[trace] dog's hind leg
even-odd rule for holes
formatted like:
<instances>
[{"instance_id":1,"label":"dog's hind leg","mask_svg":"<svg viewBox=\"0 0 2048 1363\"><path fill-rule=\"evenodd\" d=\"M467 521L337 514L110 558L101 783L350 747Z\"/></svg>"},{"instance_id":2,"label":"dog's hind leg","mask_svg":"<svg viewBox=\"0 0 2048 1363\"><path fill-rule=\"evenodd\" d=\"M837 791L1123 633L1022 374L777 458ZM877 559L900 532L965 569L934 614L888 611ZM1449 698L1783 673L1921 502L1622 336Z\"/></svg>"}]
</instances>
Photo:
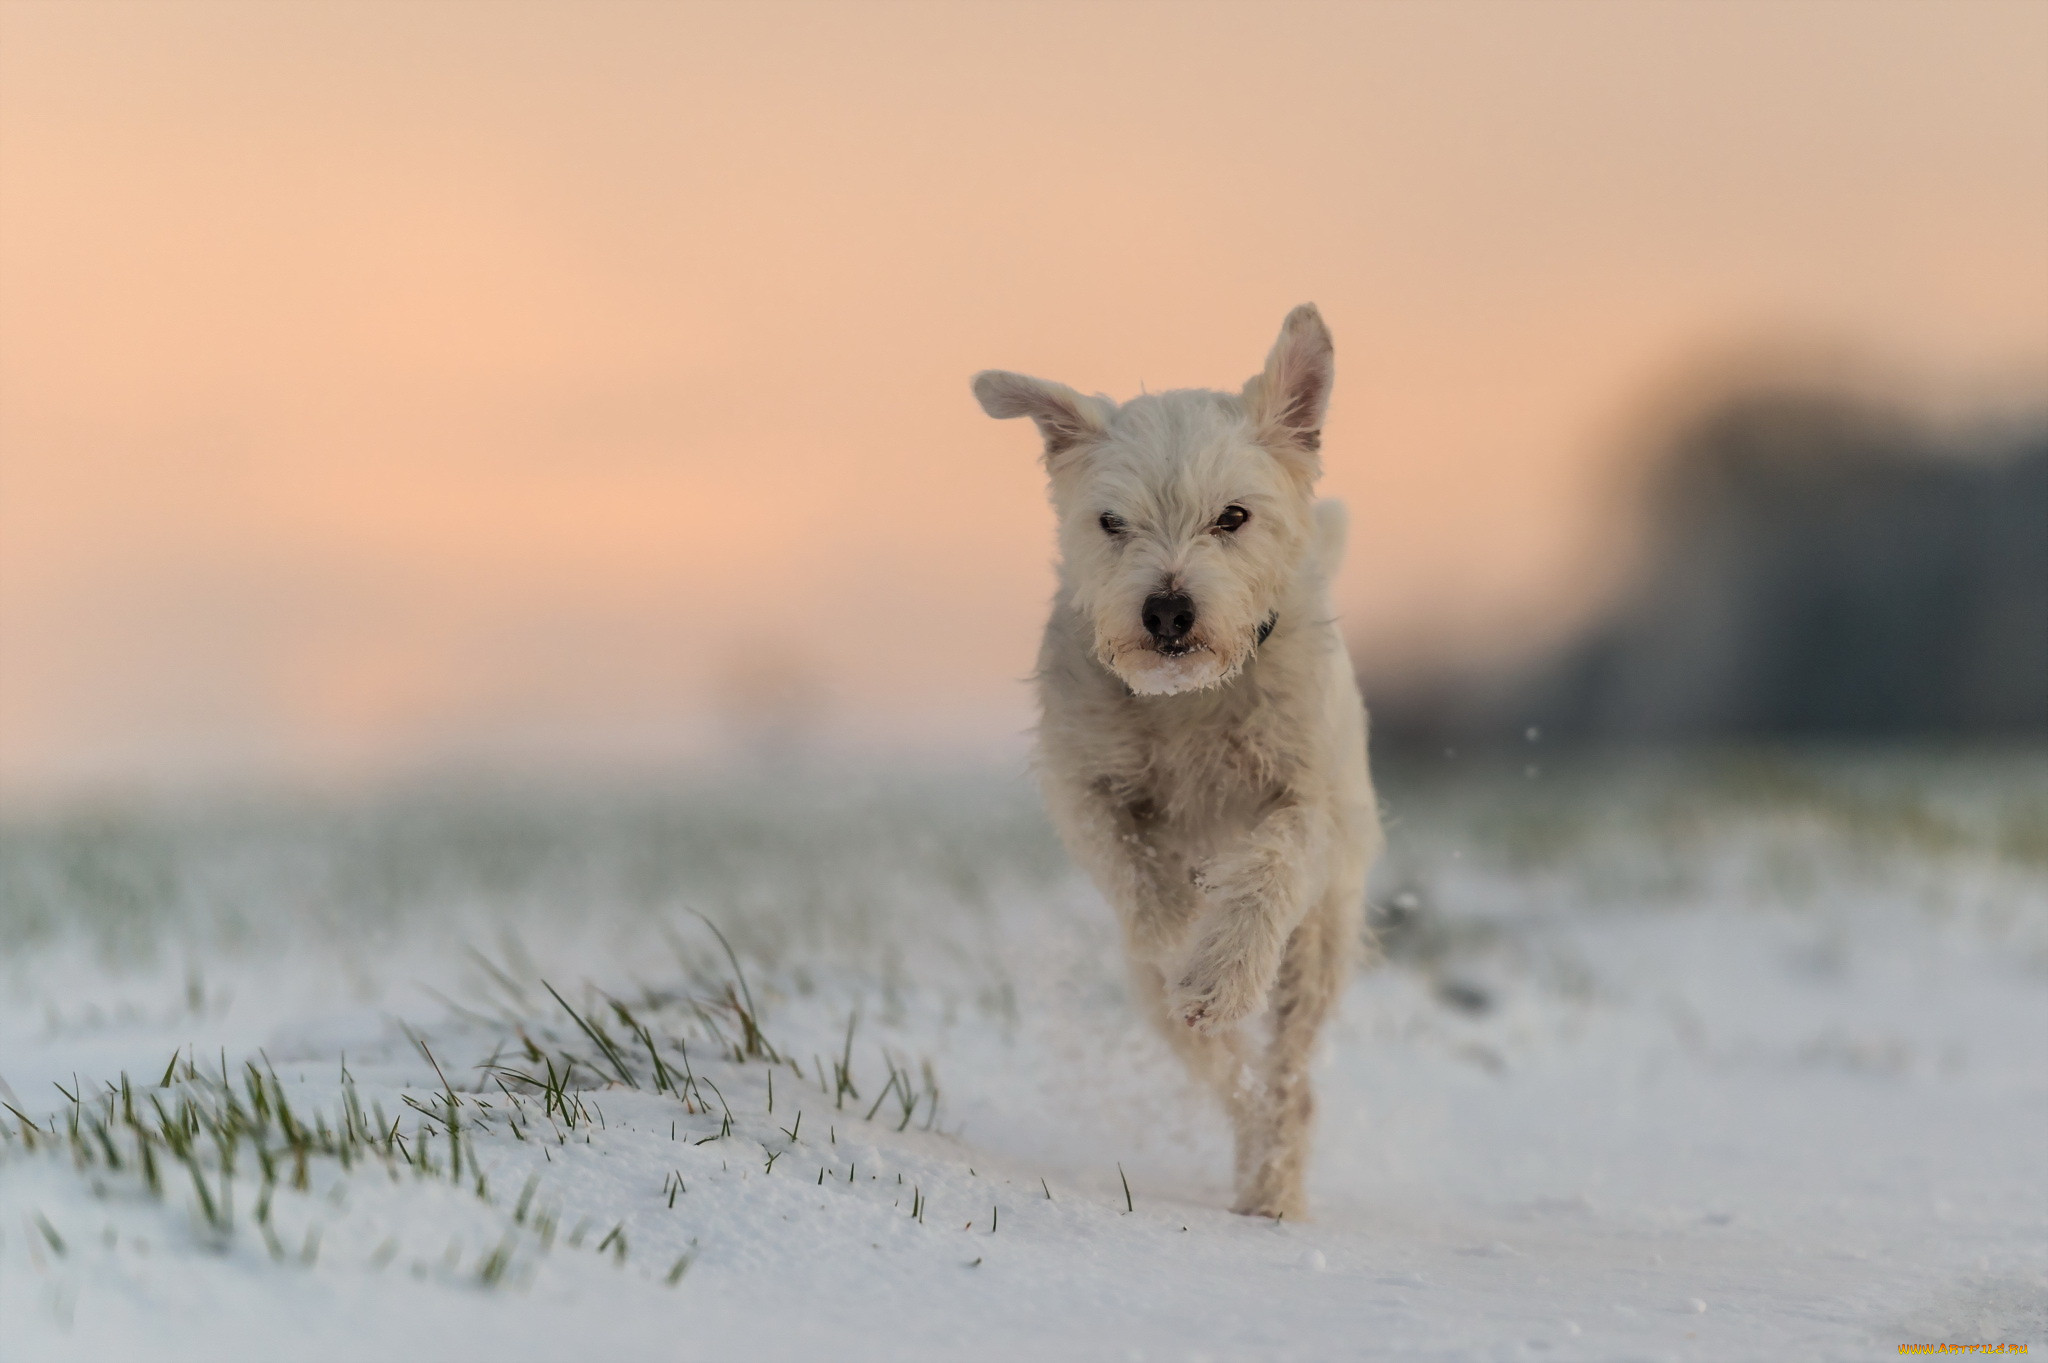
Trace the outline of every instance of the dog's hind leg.
<instances>
[{"instance_id":1,"label":"dog's hind leg","mask_svg":"<svg viewBox=\"0 0 2048 1363\"><path fill-rule=\"evenodd\" d=\"M1168 1007L1165 977L1157 967L1137 962L1130 972L1141 1009L1193 1075L1220 1100L1232 1124L1236 1150L1243 1153L1248 1124L1255 1121L1260 1100L1252 1050L1239 1028L1209 1033L1196 1032L1182 1024Z\"/></svg>"},{"instance_id":2,"label":"dog's hind leg","mask_svg":"<svg viewBox=\"0 0 2048 1363\"><path fill-rule=\"evenodd\" d=\"M1349 973L1350 945L1344 934L1345 918L1325 904L1309 914L1291 936L1270 999L1271 1037L1259 1068L1256 1094L1246 1103L1246 1115L1239 1128L1237 1199L1233 1209L1239 1213L1297 1220L1306 1216L1305 1179L1315 1108L1309 1070L1320 1029L1338 1001Z\"/></svg>"}]
</instances>

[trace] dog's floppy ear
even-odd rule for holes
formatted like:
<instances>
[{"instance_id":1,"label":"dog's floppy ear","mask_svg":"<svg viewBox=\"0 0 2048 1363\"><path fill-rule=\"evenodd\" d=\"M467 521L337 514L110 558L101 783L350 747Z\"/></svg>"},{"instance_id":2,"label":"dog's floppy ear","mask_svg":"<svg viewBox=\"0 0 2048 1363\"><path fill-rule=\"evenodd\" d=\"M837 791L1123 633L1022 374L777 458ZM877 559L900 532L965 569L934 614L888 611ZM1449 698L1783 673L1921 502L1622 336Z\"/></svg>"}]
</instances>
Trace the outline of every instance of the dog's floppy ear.
<instances>
[{"instance_id":1,"label":"dog's floppy ear","mask_svg":"<svg viewBox=\"0 0 2048 1363\"><path fill-rule=\"evenodd\" d=\"M989 416L1000 419L1028 416L1035 422L1044 440L1046 462L1051 466L1061 456L1104 435L1113 406L1105 399L1085 396L1062 384L1006 371L990 370L975 375L972 386L980 405Z\"/></svg>"},{"instance_id":2,"label":"dog's floppy ear","mask_svg":"<svg viewBox=\"0 0 2048 1363\"><path fill-rule=\"evenodd\" d=\"M1327 327L1314 304L1302 304L1288 313L1262 373L1246 383L1242 398L1259 430L1260 439L1284 459L1293 456L1310 479L1320 472L1321 430L1334 377L1333 342Z\"/></svg>"}]
</instances>

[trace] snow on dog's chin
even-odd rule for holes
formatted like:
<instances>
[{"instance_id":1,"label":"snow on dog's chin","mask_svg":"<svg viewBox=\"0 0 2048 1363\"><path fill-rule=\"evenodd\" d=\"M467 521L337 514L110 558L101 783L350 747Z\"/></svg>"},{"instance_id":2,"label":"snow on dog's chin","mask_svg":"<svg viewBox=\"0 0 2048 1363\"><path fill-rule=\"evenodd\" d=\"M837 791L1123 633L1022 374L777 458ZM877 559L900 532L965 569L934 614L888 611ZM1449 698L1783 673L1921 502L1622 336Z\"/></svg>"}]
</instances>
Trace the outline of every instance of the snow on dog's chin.
<instances>
[{"instance_id":1,"label":"snow on dog's chin","mask_svg":"<svg viewBox=\"0 0 2048 1363\"><path fill-rule=\"evenodd\" d=\"M1128 650L1118 654L1111 665L1133 692L1143 695L1171 695L1213 687L1225 680L1231 669L1219 655L1206 648L1198 648L1176 655L1164 654L1151 649Z\"/></svg>"}]
</instances>

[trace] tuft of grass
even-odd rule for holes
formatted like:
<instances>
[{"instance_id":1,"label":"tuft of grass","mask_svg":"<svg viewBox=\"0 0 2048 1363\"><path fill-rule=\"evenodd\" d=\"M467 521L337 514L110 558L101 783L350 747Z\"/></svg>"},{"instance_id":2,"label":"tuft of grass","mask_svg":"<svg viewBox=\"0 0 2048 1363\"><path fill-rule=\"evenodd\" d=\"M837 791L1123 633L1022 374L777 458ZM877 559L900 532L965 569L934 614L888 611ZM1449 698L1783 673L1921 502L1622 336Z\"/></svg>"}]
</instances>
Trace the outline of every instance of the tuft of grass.
<instances>
[{"instance_id":1,"label":"tuft of grass","mask_svg":"<svg viewBox=\"0 0 2048 1363\"><path fill-rule=\"evenodd\" d=\"M710 918L695 910L689 911L709 928L719 943L732 967L738 987L736 994L729 984L726 990L726 1003L742 1026L741 1058L764 1058L773 1063L780 1063L782 1057L766 1040L759 1026L760 1014L737 956L725 935Z\"/></svg>"},{"instance_id":2,"label":"tuft of grass","mask_svg":"<svg viewBox=\"0 0 2048 1363\"><path fill-rule=\"evenodd\" d=\"M47 1128L16 1111L19 1129L0 1132L0 1148L14 1144L27 1153L63 1149L80 1173L94 1180L128 1179L151 1201L166 1201L173 1193L165 1166L182 1166L194 1221L205 1239L222 1248L246 1225L253 1226L274 1261L290 1258L277 1232L272 1208L279 1185L310 1192L314 1166L328 1163L345 1175L365 1167L380 1168L395 1182L400 1168L410 1168L419 1181L446 1181L490 1203L488 1182L465 1133L465 1121L482 1126L481 1115L450 1086L425 1105L404 1094L403 1098L422 1118L409 1142L397 1121L366 1115L350 1079L332 1111L297 1112L275 1071L250 1061L238 1075L224 1067L218 1075L189 1065L140 1103L127 1076L96 1095L77 1087L61 1089L72 1108ZM320 1231L313 1225L296 1257L306 1267L317 1261ZM256 1189L247 1214L237 1213L236 1186L252 1178ZM530 1182L512 1222L523 1225L535 1185ZM435 1159L435 1146L446 1146L446 1159ZM341 1205L340 1185L329 1199Z\"/></svg>"},{"instance_id":3,"label":"tuft of grass","mask_svg":"<svg viewBox=\"0 0 2048 1363\"><path fill-rule=\"evenodd\" d=\"M623 1221L619 1221L596 1246L595 1253L604 1254L609 1248L613 1253L617 1264L624 1265L628 1252L628 1243L623 1228Z\"/></svg>"},{"instance_id":4,"label":"tuft of grass","mask_svg":"<svg viewBox=\"0 0 2048 1363\"><path fill-rule=\"evenodd\" d=\"M543 986L577 1025L597 1046L627 1087L636 1089L640 1086L608 1035L604 1033L600 1025L578 1013L547 981L542 980Z\"/></svg>"},{"instance_id":5,"label":"tuft of grass","mask_svg":"<svg viewBox=\"0 0 2048 1363\"><path fill-rule=\"evenodd\" d=\"M515 1237L509 1232L493 1250L480 1261L477 1272L478 1284L488 1289L497 1287L504 1278L513 1261L515 1245Z\"/></svg>"},{"instance_id":6,"label":"tuft of grass","mask_svg":"<svg viewBox=\"0 0 2048 1363\"><path fill-rule=\"evenodd\" d=\"M834 1082L835 1110L843 1110L844 1100L850 1096L857 1102L860 1096L852 1081L852 1056L854 1037L859 1017L859 1009L850 1010L841 1057L834 1065Z\"/></svg>"}]
</instances>

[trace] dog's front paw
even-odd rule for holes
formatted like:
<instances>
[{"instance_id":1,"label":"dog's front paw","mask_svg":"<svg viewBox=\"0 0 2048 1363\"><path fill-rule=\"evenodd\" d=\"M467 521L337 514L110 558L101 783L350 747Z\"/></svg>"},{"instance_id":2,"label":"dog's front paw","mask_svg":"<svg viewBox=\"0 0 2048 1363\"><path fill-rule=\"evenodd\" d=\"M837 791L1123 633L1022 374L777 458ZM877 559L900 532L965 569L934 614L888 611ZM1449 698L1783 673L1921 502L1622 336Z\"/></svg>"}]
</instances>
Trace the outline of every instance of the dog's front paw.
<instances>
[{"instance_id":1,"label":"dog's front paw","mask_svg":"<svg viewBox=\"0 0 2048 1363\"><path fill-rule=\"evenodd\" d=\"M1174 1017L1197 1032L1210 1033L1227 1027L1254 1013L1263 1002L1263 992L1250 972L1240 968L1213 970L1197 967L1191 969L1170 991L1168 1003Z\"/></svg>"}]
</instances>

